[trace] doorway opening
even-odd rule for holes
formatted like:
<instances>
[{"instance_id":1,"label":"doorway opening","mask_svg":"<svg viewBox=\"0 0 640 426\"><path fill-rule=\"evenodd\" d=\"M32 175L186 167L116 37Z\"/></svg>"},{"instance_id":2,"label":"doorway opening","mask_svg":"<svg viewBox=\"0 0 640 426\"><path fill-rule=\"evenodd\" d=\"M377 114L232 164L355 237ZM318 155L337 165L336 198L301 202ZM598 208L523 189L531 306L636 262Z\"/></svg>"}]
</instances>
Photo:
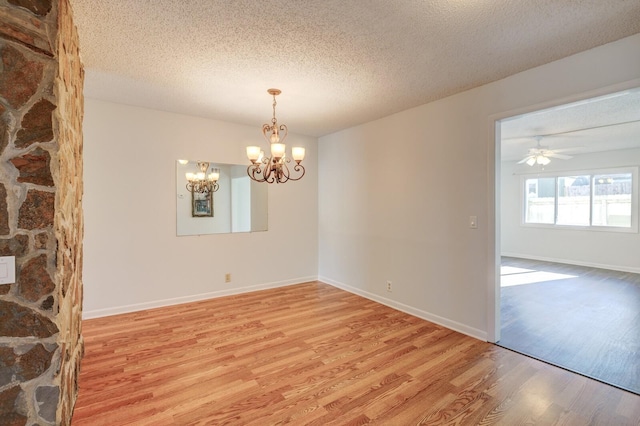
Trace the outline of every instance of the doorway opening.
<instances>
[{"instance_id":1,"label":"doorway opening","mask_svg":"<svg viewBox=\"0 0 640 426\"><path fill-rule=\"evenodd\" d=\"M640 394L640 366L637 361L640 350L640 270L638 220L640 149L640 88L634 88L502 119L496 122L496 215L496 255L500 267L496 277L496 340L499 345L618 387Z\"/></svg>"}]
</instances>

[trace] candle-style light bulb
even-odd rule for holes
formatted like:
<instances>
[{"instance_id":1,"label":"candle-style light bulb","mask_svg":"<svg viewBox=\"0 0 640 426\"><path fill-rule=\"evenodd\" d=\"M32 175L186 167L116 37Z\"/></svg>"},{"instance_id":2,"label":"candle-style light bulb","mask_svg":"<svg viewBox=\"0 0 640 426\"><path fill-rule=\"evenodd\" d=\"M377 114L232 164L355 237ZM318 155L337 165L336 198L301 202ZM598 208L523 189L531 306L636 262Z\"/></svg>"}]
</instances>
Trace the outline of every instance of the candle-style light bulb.
<instances>
[{"instance_id":1,"label":"candle-style light bulb","mask_svg":"<svg viewBox=\"0 0 640 426\"><path fill-rule=\"evenodd\" d=\"M220 169L218 168L213 168L211 173L209 175L209 180L213 182L217 182L219 179L220 173Z\"/></svg>"},{"instance_id":2,"label":"candle-style light bulb","mask_svg":"<svg viewBox=\"0 0 640 426\"><path fill-rule=\"evenodd\" d=\"M254 163L258 160L260 156L261 150L259 146L248 146L246 149L247 156L249 160L253 163Z\"/></svg>"},{"instance_id":3,"label":"candle-style light bulb","mask_svg":"<svg viewBox=\"0 0 640 426\"><path fill-rule=\"evenodd\" d=\"M299 163L304 159L305 155L305 148L303 147L292 147L292 154L293 160Z\"/></svg>"},{"instance_id":4,"label":"candle-style light bulb","mask_svg":"<svg viewBox=\"0 0 640 426\"><path fill-rule=\"evenodd\" d=\"M270 141L272 144L277 143L279 143L280 139L278 133L277 128L274 128L273 132L270 137Z\"/></svg>"},{"instance_id":5,"label":"candle-style light bulb","mask_svg":"<svg viewBox=\"0 0 640 426\"><path fill-rule=\"evenodd\" d=\"M285 144L278 143L274 143L272 144L271 145L271 152L272 156L275 160L279 160L280 159L284 156L285 152Z\"/></svg>"}]
</instances>

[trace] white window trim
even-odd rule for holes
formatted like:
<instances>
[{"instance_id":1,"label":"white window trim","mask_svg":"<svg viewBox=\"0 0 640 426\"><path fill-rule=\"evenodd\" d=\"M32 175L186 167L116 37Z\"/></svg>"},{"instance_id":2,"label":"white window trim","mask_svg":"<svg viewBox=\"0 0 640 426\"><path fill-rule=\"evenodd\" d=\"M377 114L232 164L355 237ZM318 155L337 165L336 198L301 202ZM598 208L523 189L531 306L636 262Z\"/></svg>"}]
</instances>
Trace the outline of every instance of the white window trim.
<instances>
[{"instance_id":1,"label":"white window trim","mask_svg":"<svg viewBox=\"0 0 640 426\"><path fill-rule=\"evenodd\" d=\"M639 167L635 166L631 167L623 167L601 168L582 170L566 170L554 172L547 172L523 174L520 177L520 195L519 199L520 207L520 226L529 228L560 229L587 231L606 232L638 233L639 229L638 225L640 212L639 207L640 189L638 186L638 179ZM619 174L622 173L631 173L632 177L631 212L631 227L584 226L532 223L526 223L526 180L532 178L557 178L583 175L587 175L591 176L605 174ZM556 204L557 202L557 189L556 187ZM591 212L594 205L590 205Z\"/></svg>"}]
</instances>

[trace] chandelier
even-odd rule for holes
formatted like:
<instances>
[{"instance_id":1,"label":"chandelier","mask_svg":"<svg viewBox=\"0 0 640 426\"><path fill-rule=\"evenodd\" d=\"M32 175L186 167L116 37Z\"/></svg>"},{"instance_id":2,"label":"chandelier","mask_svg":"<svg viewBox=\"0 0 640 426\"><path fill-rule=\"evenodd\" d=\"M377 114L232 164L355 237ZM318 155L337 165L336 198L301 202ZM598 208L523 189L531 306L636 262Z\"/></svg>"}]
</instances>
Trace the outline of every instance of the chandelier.
<instances>
[{"instance_id":1,"label":"chandelier","mask_svg":"<svg viewBox=\"0 0 640 426\"><path fill-rule=\"evenodd\" d=\"M185 187L192 193L211 193L216 192L219 188L217 181L219 180L220 172L219 168L212 168L210 173L207 175L210 163L206 162L197 162L197 166L200 171L196 173L188 172L185 175L188 182Z\"/></svg>"},{"instance_id":2,"label":"chandelier","mask_svg":"<svg viewBox=\"0 0 640 426\"><path fill-rule=\"evenodd\" d=\"M276 96L282 92L278 89L268 89L268 93L273 96L273 117L270 124L263 124L262 129L263 135L270 145L270 157L265 156L264 153L259 146L248 146L246 150L248 158L251 162L247 170L249 177L256 182L279 183L284 183L290 180L296 181L303 177L305 173L305 168L300 164L304 158L305 154L305 148L301 147L292 147L291 156L296 163L293 167L291 171L287 164L291 162L291 158L287 157L285 152L286 148L284 141L288 133L287 125L282 124L278 125L276 114Z\"/></svg>"}]
</instances>

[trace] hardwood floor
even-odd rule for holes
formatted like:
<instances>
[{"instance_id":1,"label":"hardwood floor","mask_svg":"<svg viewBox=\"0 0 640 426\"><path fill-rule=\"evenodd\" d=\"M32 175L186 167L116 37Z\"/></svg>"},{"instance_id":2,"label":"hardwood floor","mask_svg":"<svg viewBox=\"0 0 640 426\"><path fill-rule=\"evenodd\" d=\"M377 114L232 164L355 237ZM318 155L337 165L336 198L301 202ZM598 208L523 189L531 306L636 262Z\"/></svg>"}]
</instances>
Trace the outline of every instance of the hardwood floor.
<instances>
[{"instance_id":1,"label":"hardwood floor","mask_svg":"<svg viewBox=\"0 0 640 426\"><path fill-rule=\"evenodd\" d=\"M502 260L503 270L501 296L501 336L500 345L534 357L640 394L640 274L629 273L571 265L505 257ZM505 282L511 282L519 285L504 286Z\"/></svg>"},{"instance_id":2,"label":"hardwood floor","mask_svg":"<svg viewBox=\"0 0 640 426\"><path fill-rule=\"evenodd\" d=\"M640 400L638 396L450 330L319 282L310 283L86 321L82 324L87 348L80 375L80 390L72 425L275 425L288 423L298 425L353 425L368 424L391 425L522 425L636 425L640 424Z\"/></svg>"}]
</instances>

